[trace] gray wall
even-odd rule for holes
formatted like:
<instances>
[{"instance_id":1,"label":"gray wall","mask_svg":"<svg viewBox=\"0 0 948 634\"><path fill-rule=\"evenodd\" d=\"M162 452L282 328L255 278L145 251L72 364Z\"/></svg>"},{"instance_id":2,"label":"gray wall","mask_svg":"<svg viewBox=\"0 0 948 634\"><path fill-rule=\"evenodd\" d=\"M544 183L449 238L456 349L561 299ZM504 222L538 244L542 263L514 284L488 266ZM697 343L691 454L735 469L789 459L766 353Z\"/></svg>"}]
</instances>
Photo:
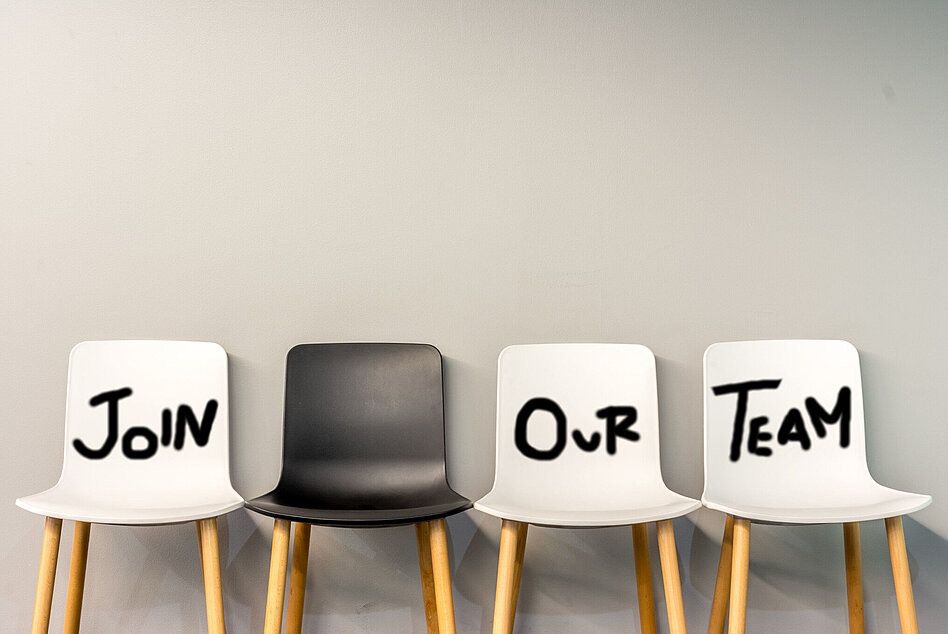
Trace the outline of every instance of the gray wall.
<instances>
[{"instance_id":1,"label":"gray wall","mask_svg":"<svg viewBox=\"0 0 948 634\"><path fill-rule=\"evenodd\" d=\"M432 342L446 357L450 476L459 491L476 498L491 486L496 354L510 343L553 341L641 342L658 356L665 476L671 488L697 497L701 492L701 354L713 341L752 338L845 338L861 349L866 390L871 468L880 482L935 495L935 505L905 521L921 630L940 631L948 620L948 427L945 422L948 207L948 10L944 3L782 3L745 1L729 3L317 3L71 3L67 6L7 1L0 8L0 393L6 437L1 446L0 630L23 631L30 620L43 520L13 506L13 499L54 484L61 464L66 356L74 342L100 338L176 338L218 341L231 353L234 482L246 497L266 491L279 471L283 354L300 341L383 340ZM95 526L83 618L87 631L161 632L202 628L204 607L194 528L187 526L131 529ZM517 629L538 632L638 631L630 530L534 530L529 539ZM424 622L411 529L314 530L305 626L330 631L423 632ZM841 631L846 625L840 527L754 527L749 631ZM241 510L221 522L226 614L233 632L262 629L271 523ZM470 512L450 520L456 612L460 631L489 632L499 521ZM676 523L687 617L694 632L706 627L723 517L704 510ZM883 529L879 522L863 526L867 618L872 632L897 632L898 621ZM61 624L72 526L66 523L53 619Z\"/></svg>"}]
</instances>

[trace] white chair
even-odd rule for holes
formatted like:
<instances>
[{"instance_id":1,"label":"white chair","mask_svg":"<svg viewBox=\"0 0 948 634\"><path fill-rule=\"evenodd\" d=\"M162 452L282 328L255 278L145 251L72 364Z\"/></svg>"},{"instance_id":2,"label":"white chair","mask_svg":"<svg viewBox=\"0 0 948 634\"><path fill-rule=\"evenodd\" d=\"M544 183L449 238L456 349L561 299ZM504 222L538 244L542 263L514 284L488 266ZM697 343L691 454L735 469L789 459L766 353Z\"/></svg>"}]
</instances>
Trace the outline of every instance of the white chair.
<instances>
[{"instance_id":1,"label":"white chair","mask_svg":"<svg viewBox=\"0 0 948 634\"><path fill-rule=\"evenodd\" d=\"M728 514L708 632L721 633L730 604L729 633L745 632L750 523L793 524L843 523L846 561L850 632L864 632L858 522L885 519L903 633L917 630L901 517L930 505L931 497L889 489L874 482L867 465L862 391L858 352L845 341L790 341L723 342L708 347L704 359L705 445L705 485L702 501L705 506Z\"/></svg>"},{"instance_id":2,"label":"white chair","mask_svg":"<svg viewBox=\"0 0 948 634\"><path fill-rule=\"evenodd\" d=\"M664 484L660 468L658 416L655 362L650 349L636 344L546 344L509 346L499 355L496 467L493 489L475 504L475 508L503 519L493 625L494 634L512 632L528 524L556 527L585 527L633 525L633 545L642 632L655 632L646 523L656 522L668 614L672 632L686 632L672 520L701 506L697 501L672 492Z\"/></svg>"},{"instance_id":3,"label":"white chair","mask_svg":"<svg viewBox=\"0 0 948 634\"><path fill-rule=\"evenodd\" d=\"M226 352L215 343L160 341L100 341L79 343L72 351L69 360L63 469L59 481L48 491L17 499L17 506L46 517L43 548L31 631L48 631L62 519L76 521L64 632L78 632L90 530L90 524L150 525L196 521L204 576L209 632L224 632L224 624L216 517L241 507L244 501L231 487L228 463L228 388Z\"/></svg>"}]
</instances>

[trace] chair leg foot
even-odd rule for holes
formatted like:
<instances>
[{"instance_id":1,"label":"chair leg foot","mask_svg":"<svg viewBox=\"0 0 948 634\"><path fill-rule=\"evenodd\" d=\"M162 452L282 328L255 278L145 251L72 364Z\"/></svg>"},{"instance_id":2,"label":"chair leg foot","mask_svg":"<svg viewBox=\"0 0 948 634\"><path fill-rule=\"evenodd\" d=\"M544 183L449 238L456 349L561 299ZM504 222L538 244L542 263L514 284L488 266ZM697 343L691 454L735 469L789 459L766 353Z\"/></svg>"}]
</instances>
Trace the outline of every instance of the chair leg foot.
<instances>
[{"instance_id":1,"label":"chair leg foot","mask_svg":"<svg viewBox=\"0 0 948 634\"><path fill-rule=\"evenodd\" d=\"M507 634L512 631L514 621L516 605L514 601L515 587L519 585L517 579L517 560L521 537L525 548L526 532L526 524L519 522L505 519L502 523L494 611L492 629L492 634Z\"/></svg>"},{"instance_id":2,"label":"chair leg foot","mask_svg":"<svg viewBox=\"0 0 948 634\"><path fill-rule=\"evenodd\" d=\"M750 520L737 518L734 522L732 558L729 605L729 634L745 634L749 564L750 528Z\"/></svg>"},{"instance_id":3,"label":"chair leg foot","mask_svg":"<svg viewBox=\"0 0 948 634\"><path fill-rule=\"evenodd\" d=\"M76 634L79 630L84 589L91 523L76 521L75 525L67 595L67 601L64 628L64 634Z\"/></svg>"},{"instance_id":4,"label":"chair leg foot","mask_svg":"<svg viewBox=\"0 0 948 634\"><path fill-rule=\"evenodd\" d=\"M219 550L218 528L217 517L197 521L200 538L200 547L205 594L208 629L209 633L222 634L226 632L224 615Z\"/></svg>"},{"instance_id":5,"label":"chair leg foot","mask_svg":"<svg viewBox=\"0 0 948 634\"><path fill-rule=\"evenodd\" d=\"M430 533L429 522L420 522L415 524L415 529L424 606L426 619L426 626L428 634L439 634L437 605L432 564Z\"/></svg>"},{"instance_id":6,"label":"chair leg foot","mask_svg":"<svg viewBox=\"0 0 948 634\"><path fill-rule=\"evenodd\" d=\"M45 521L43 543L31 630L31 634L39 634L48 632L61 533L62 520L58 518L47 517Z\"/></svg>"},{"instance_id":7,"label":"chair leg foot","mask_svg":"<svg viewBox=\"0 0 948 634\"><path fill-rule=\"evenodd\" d=\"M708 634L723 634L725 626L728 609L731 574L734 522L734 518L728 514L726 518L718 569L712 603Z\"/></svg>"},{"instance_id":8,"label":"chair leg foot","mask_svg":"<svg viewBox=\"0 0 948 634\"><path fill-rule=\"evenodd\" d=\"M433 575L435 590L440 634L455 634L455 622L447 542L445 519L437 519L429 522L430 539Z\"/></svg>"},{"instance_id":9,"label":"chair leg foot","mask_svg":"<svg viewBox=\"0 0 948 634\"><path fill-rule=\"evenodd\" d=\"M918 628L911 580L901 516L885 518L885 523L893 572L897 600L901 625L902 634L918 634Z\"/></svg>"},{"instance_id":10,"label":"chair leg foot","mask_svg":"<svg viewBox=\"0 0 948 634\"><path fill-rule=\"evenodd\" d=\"M657 522L656 525L665 596L671 634L683 634L687 632L678 564L677 550L674 536L673 521L670 519Z\"/></svg>"},{"instance_id":11,"label":"chair leg foot","mask_svg":"<svg viewBox=\"0 0 948 634\"><path fill-rule=\"evenodd\" d=\"M849 622L849 634L865 634L863 592L859 522L843 523L845 559L846 572Z\"/></svg>"},{"instance_id":12,"label":"chair leg foot","mask_svg":"<svg viewBox=\"0 0 948 634\"><path fill-rule=\"evenodd\" d=\"M290 524L289 520L276 519L274 523L266 607L265 634L279 634L282 627L284 597L285 593L287 561L289 548Z\"/></svg>"},{"instance_id":13,"label":"chair leg foot","mask_svg":"<svg viewBox=\"0 0 948 634\"><path fill-rule=\"evenodd\" d=\"M290 578L290 586L285 631L289 634L299 634L302 629L302 624L309 556L311 525L304 522L296 522Z\"/></svg>"},{"instance_id":14,"label":"chair leg foot","mask_svg":"<svg viewBox=\"0 0 948 634\"><path fill-rule=\"evenodd\" d=\"M654 601L647 527L645 523L632 525L634 560L641 630L642 634L656 634L656 627Z\"/></svg>"}]
</instances>

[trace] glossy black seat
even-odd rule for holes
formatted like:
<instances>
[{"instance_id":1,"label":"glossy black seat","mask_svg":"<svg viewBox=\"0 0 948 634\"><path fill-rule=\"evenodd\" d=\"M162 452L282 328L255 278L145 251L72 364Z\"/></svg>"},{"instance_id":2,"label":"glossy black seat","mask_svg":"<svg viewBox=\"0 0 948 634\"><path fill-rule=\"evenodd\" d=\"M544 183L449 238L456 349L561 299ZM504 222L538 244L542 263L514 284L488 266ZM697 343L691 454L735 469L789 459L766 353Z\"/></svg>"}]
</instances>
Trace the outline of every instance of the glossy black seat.
<instances>
[{"instance_id":1,"label":"glossy black seat","mask_svg":"<svg viewBox=\"0 0 948 634\"><path fill-rule=\"evenodd\" d=\"M377 527L415 523L429 628L446 633L454 630L444 517L470 508L472 503L452 490L446 480L441 355L435 347L423 344L379 343L298 344L287 353L282 473L275 490L245 503L248 508L275 518L273 547L268 594L266 632L279 632L281 625L290 522L297 522L286 631L300 631L311 524L341 527Z\"/></svg>"}]
</instances>

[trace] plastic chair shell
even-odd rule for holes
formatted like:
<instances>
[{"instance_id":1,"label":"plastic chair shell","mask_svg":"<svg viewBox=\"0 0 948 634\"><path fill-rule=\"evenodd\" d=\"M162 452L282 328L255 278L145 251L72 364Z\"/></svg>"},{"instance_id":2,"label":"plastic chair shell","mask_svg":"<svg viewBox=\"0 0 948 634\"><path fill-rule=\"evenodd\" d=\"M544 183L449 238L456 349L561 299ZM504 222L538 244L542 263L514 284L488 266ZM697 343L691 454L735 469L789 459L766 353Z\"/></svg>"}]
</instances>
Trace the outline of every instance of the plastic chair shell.
<instances>
[{"instance_id":1,"label":"plastic chair shell","mask_svg":"<svg viewBox=\"0 0 948 634\"><path fill-rule=\"evenodd\" d=\"M397 343L321 343L297 345L287 353L282 473L275 490L247 502L248 508L276 518L333 526L383 526L413 523L444 517L471 507L470 501L454 492L447 482L445 464L442 363L440 352L432 345Z\"/></svg>"},{"instance_id":2,"label":"plastic chair shell","mask_svg":"<svg viewBox=\"0 0 948 634\"><path fill-rule=\"evenodd\" d=\"M498 363L496 466L494 483L490 492L474 504L476 509L501 518L548 526L581 527L621 525L657 521L681 516L699 507L699 502L670 491L662 479L660 464L657 388L654 356L648 348L634 344L535 344L510 346L501 352ZM535 398L550 399L561 409L566 418L565 433L558 433L555 415L541 409L531 414L525 427L527 444L543 452L554 452L558 442L565 443L556 458L540 460L526 456L516 444L517 419L523 407ZM617 436L613 453L609 454L606 419L596 414L609 406L634 406L636 420L627 428L638 435L637 441ZM584 451L573 438L576 429L588 448L599 433L598 447Z\"/></svg>"},{"instance_id":3,"label":"plastic chair shell","mask_svg":"<svg viewBox=\"0 0 948 634\"><path fill-rule=\"evenodd\" d=\"M17 506L41 515L79 521L114 524L163 524L210 518L241 507L244 500L231 488L228 459L228 386L226 353L218 344L202 342L152 341L91 341L78 344L70 353L67 390L65 451L61 476L55 486L41 493L17 499ZM216 401L216 408L204 446L199 446L185 416L182 434L176 430L180 405L189 406L198 425L210 419L209 401ZM128 388L132 393L93 405L89 401L98 395ZM109 410L114 406L118 412L115 434L109 433ZM86 450L107 455L86 458L77 447L77 439ZM163 410L170 410L170 434L164 427ZM110 434L114 443L106 454Z\"/></svg>"},{"instance_id":4,"label":"plastic chair shell","mask_svg":"<svg viewBox=\"0 0 948 634\"><path fill-rule=\"evenodd\" d=\"M704 357L705 483L702 501L705 506L739 517L761 522L797 524L856 522L906 514L925 508L932 497L900 491L879 485L871 476L867 464L863 397L858 351L846 341L786 340L717 343L708 348ZM742 433L735 434L739 394L735 389L747 381L771 381L746 391ZM824 436L820 438L807 405L810 398L827 414L821 420ZM849 388L850 413L848 441L844 439L843 414L846 398L843 388ZM761 423L760 416L768 419L756 430L760 437L754 452L749 446L752 425Z\"/></svg>"}]
</instances>

